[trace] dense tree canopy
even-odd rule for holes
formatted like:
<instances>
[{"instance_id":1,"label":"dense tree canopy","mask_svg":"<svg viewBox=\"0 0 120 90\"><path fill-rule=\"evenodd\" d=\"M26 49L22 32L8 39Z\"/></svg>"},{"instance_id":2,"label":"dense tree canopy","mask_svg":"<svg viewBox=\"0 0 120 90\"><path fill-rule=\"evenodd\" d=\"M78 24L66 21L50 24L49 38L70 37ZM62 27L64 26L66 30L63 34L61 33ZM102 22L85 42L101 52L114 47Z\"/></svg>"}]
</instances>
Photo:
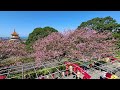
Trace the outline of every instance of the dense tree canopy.
<instances>
[{"instance_id":1,"label":"dense tree canopy","mask_svg":"<svg viewBox=\"0 0 120 90\"><path fill-rule=\"evenodd\" d=\"M116 32L112 33L112 34L115 39L117 39L117 48L120 49L120 33L119 32Z\"/></svg>"},{"instance_id":2,"label":"dense tree canopy","mask_svg":"<svg viewBox=\"0 0 120 90\"><path fill-rule=\"evenodd\" d=\"M52 33L53 32L59 32L57 30L51 27L43 27L45 28L38 27L40 28L35 28L31 34L30 32L28 39L26 41L26 46L27 44L26 48L30 50L32 50L32 49L31 47L33 43L37 40L38 40L38 37L40 39L45 37Z\"/></svg>"},{"instance_id":3,"label":"dense tree canopy","mask_svg":"<svg viewBox=\"0 0 120 90\"><path fill-rule=\"evenodd\" d=\"M20 42L15 41L11 41L7 40L9 41L1 41L0 44L0 59L4 59L12 56L26 56L28 54L25 49L25 44L23 44Z\"/></svg>"},{"instance_id":4,"label":"dense tree canopy","mask_svg":"<svg viewBox=\"0 0 120 90\"><path fill-rule=\"evenodd\" d=\"M80 24L81 25L77 27L79 28L84 27L88 27L94 29L95 30L102 31L106 30L113 31L111 30L117 31L120 26L120 24L117 23L116 20L109 16L108 16L104 18L101 18L97 17L92 19L85 22L83 22Z\"/></svg>"},{"instance_id":5,"label":"dense tree canopy","mask_svg":"<svg viewBox=\"0 0 120 90\"><path fill-rule=\"evenodd\" d=\"M76 30L72 32L68 32L70 33L64 35L60 33L56 32L57 33L53 33L44 38L40 40L40 39L35 42L33 46L34 52L35 58L36 56L36 61L49 60L56 58L66 57L67 58L89 60L93 58L101 58L103 56L113 54L115 49L115 41L116 40L112 39L112 36L110 32L105 32L97 33L97 31L93 30L79 29L81 30Z\"/></svg>"},{"instance_id":6,"label":"dense tree canopy","mask_svg":"<svg viewBox=\"0 0 120 90\"><path fill-rule=\"evenodd\" d=\"M50 34L50 33L55 32L59 32L57 30L51 27L47 27L41 28L42 27L38 28L35 28L32 33L30 33L28 38L26 42L27 45L32 43L36 41L37 40L39 39L37 38L41 39L39 38L43 38Z\"/></svg>"}]
</instances>

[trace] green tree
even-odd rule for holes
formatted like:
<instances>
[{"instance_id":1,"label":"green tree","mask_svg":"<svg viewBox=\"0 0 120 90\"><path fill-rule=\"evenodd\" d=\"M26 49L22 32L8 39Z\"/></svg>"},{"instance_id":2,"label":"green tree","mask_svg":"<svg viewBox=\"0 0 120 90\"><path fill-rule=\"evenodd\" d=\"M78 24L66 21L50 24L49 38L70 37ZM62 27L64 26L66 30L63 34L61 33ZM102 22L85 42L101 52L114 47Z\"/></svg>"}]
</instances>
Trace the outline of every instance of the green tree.
<instances>
[{"instance_id":1,"label":"green tree","mask_svg":"<svg viewBox=\"0 0 120 90\"><path fill-rule=\"evenodd\" d=\"M41 28L42 27L36 28L34 29L32 33L30 33L28 39L26 41L26 46L27 44L26 48L27 50L32 51L33 49L32 50L32 45L36 40L41 39L47 36L53 32L57 32L59 31L53 28L48 26L47 27Z\"/></svg>"},{"instance_id":2,"label":"green tree","mask_svg":"<svg viewBox=\"0 0 120 90\"><path fill-rule=\"evenodd\" d=\"M120 32L116 32L112 33L112 34L115 39L117 39L117 45L119 50L120 48Z\"/></svg>"},{"instance_id":3,"label":"green tree","mask_svg":"<svg viewBox=\"0 0 120 90\"><path fill-rule=\"evenodd\" d=\"M81 26L78 26L78 29L82 27L86 27L91 28L95 30L102 31L106 30L113 31L111 30L117 31L118 27L120 27L120 24L117 23L116 20L109 16L102 18L97 17L92 19L85 22L83 22L79 25Z\"/></svg>"}]
</instances>

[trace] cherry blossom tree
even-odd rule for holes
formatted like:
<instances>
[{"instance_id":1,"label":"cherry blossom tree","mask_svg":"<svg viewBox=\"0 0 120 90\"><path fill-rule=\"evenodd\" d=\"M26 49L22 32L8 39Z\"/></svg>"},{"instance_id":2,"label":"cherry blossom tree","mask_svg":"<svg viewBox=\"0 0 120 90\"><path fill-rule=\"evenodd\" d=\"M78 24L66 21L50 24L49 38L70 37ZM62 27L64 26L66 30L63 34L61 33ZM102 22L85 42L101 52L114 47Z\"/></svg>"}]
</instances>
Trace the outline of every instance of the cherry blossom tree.
<instances>
[{"instance_id":1,"label":"cherry blossom tree","mask_svg":"<svg viewBox=\"0 0 120 90\"><path fill-rule=\"evenodd\" d=\"M50 60L54 58L67 57L67 58L78 59L89 60L93 58L97 58L99 59L103 56L108 55L112 55L114 52L115 48L115 44L116 40L112 39L112 36L110 32L104 32L98 33L97 31L89 29L86 29L82 28L82 29L71 31L66 32L62 34L58 32L53 33L44 38L40 40L37 40L33 46L34 52L34 56L36 57L36 61L39 61Z\"/></svg>"},{"instance_id":2,"label":"cherry blossom tree","mask_svg":"<svg viewBox=\"0 0 120 90\"><path fill-rule=\"evenodd\" d=\"M77 51L82 54L83 59L87 59L89 60L93 58L99 58L99 59L103 56L112 55L114 53L115 49L115 44L116 40L112 39L112 34L109 32L105 32L99 33L94 30L89 29L85 30L87 29L82 29L78 30L74 30L76 31L74 32L69 36L71 39L76 45ZM75 54L74 52L73 54Z\"/></svg>"},{"instance_id":3,"label":"cherry blossom tree","mask_svg":"<svg viewBox=\"0 0 120 90\"><path fill-rule=\"evenodd\" d=\"M1 58L13 56L26 56L27 54L26 50L25 49L25 44L23 44L20 42L15 41L11 41L7 40L8 41L1 41L0 44L0 54Z\"/></svg>"}]
</instances>

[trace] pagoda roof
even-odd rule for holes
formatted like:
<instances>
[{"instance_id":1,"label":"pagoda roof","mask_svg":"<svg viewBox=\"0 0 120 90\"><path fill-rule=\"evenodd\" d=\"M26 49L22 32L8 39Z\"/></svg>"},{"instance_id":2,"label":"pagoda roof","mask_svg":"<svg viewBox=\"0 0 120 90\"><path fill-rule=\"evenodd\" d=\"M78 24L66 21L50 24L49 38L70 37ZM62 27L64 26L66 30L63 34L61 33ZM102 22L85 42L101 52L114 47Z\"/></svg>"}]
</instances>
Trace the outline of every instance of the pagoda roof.
<instances>
[{"instance_id":1,"label":"pagoda roof","mask_svg":"<svg viewBox=\"0 0 120 90\"><path fill-rule=\"evenodd\" d=\"M18 35L15 30L14 28L14 32L10 35L14 36L18 36Z\"/></svg>"}]
</instances>

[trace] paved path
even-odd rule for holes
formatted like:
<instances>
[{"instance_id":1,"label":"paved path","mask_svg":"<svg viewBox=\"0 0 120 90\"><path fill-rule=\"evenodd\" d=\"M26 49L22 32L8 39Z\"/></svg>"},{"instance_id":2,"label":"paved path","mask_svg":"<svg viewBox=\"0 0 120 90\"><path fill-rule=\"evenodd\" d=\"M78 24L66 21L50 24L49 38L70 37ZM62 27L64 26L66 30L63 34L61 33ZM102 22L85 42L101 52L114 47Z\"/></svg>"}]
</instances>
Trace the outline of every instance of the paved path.
<instances>
[{"instance_id":1,"label":"paved path","mask_svg":"<svg viewBox=\"0 0 120 90\"><path fill-rule=\"evenodd\" d=\"M75 75L70 75L64 78L62 79L76 79L76 77L72 77Z\"/></svg>"}]
</instances>

